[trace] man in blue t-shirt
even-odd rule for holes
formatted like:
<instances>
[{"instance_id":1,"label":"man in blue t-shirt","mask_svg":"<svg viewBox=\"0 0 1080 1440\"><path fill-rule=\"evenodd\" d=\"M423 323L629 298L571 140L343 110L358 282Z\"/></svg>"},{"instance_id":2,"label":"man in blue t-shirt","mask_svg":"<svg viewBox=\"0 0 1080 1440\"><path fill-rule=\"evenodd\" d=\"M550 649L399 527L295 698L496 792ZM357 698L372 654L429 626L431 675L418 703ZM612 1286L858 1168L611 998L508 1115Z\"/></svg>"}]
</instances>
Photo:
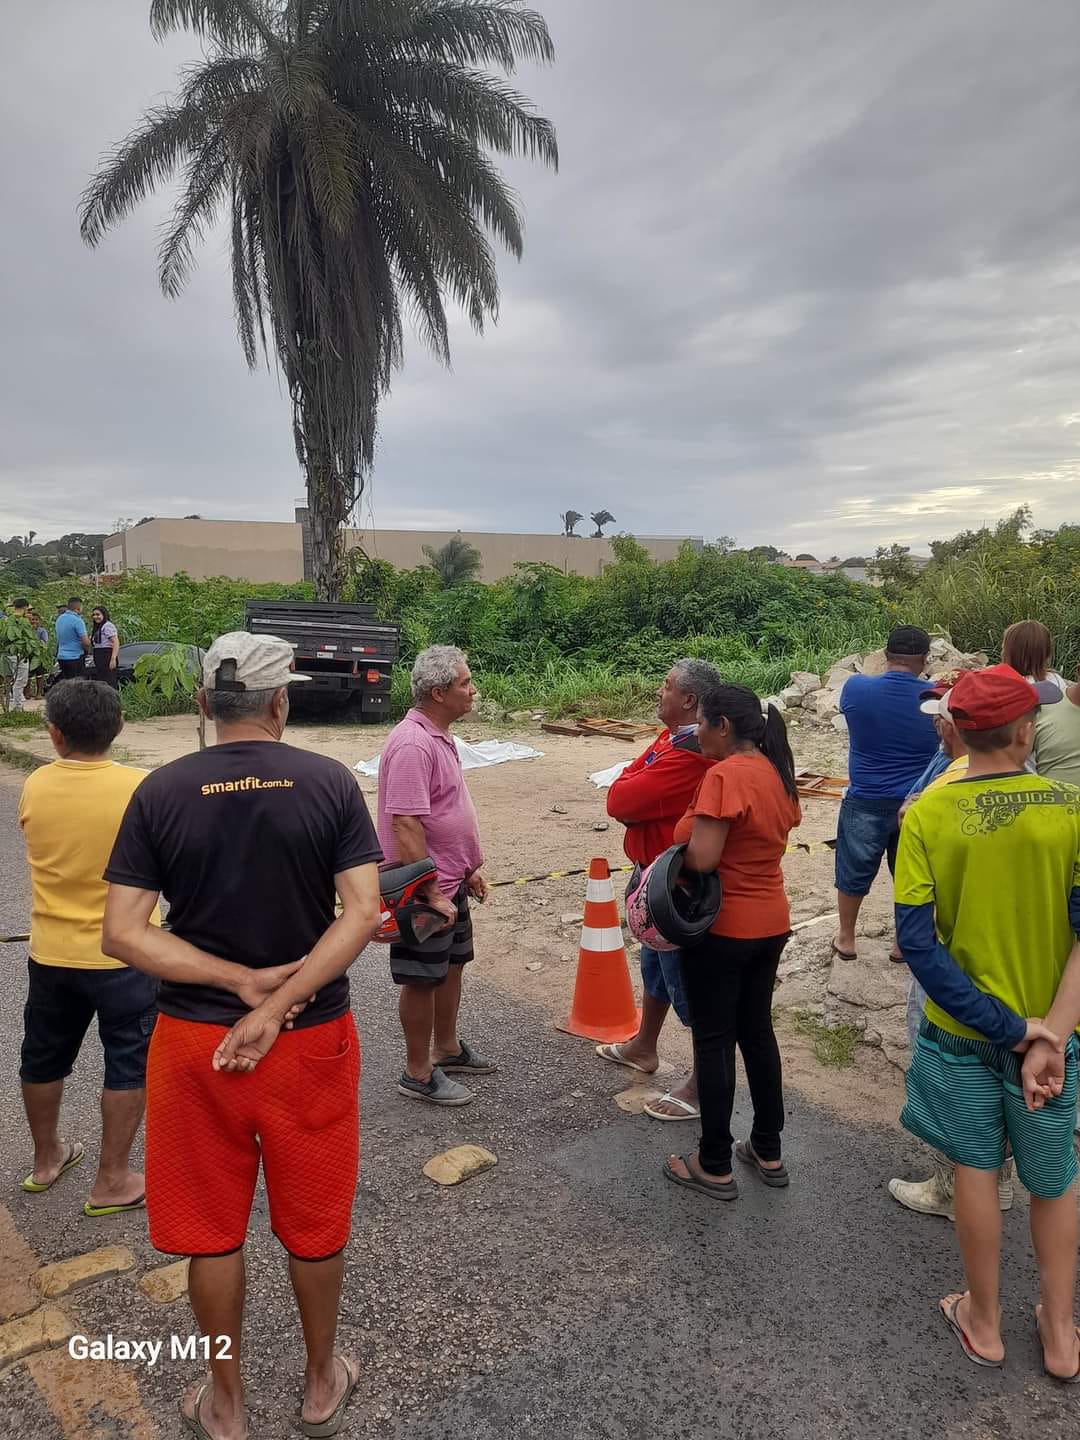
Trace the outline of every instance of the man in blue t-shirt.
<instances>
[{"instance_id":1,"label":"man in blue t-shirt","mask_svg":"<svg viewBox=\"0 0 1080 1440\"><path fill-rule=\"evenodd\" d=\"M840 710L847 722L849 738L849 785L840 809L834 877L838 894L839 927L833 941L833 951L842 959L855 960L855 929L861 904L876 878L883 856L893 872L900 829L899 810L939 746L932 719L920 709L930 642L927 632L916 627L896 626L886 644L886 672L879 676L852 675L840 695ZM894 947L893 958L902 959Z\"/></svg>"},{"instance_id":2,"label":"man in blue t-shirt","mask_svg":"<svg viewBox=\"0 0 1080 1440\"><path fill-rule=\"evenodd\" d=\"M62 679L70 679L85 676L85 655L90 651L90 641L85 623L81 615L81 598L73 597L68 600L67 608L57 617L55 624L57 655Z\"/></svg>"}]
</instances>

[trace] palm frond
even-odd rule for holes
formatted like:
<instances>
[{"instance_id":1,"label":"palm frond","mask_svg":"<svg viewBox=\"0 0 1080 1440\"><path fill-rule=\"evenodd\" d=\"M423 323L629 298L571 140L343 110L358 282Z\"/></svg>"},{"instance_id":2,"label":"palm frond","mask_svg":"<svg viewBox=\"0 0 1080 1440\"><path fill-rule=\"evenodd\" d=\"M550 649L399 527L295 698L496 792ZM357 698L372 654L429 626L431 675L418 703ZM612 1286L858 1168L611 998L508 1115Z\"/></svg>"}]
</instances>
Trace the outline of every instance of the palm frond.
<instances>
[{"instance_id":1,"label":"palm frond","mask_svg":"<svg viewBox=\"0 0 1080 1440\"><path fill-rule=\"evenodd\" d=\"M517 259L523 253L523 216L515 194L476 142L440 125L410 122L392 128L400 140L405 141L435 173L440 181L465 202L468 207Z\"/></svg>"},{"instance_id":2,"label":"palm frond","mask_svg":"<svg viewBox=\"0 0 1080 1440\"><path fill-rule=\"evenodd\" d=\"M558 148L553 124L535 111L526 97L496 78L437 61L391 58L363 78L365 96L377 109L392 113L406 107L423 117L435 112L447 126L503 154L520 154L558 168Z\"/></svg>"},{"instance_id":3,"label":"palm frond","mask_svg":"<svg viewBox=\"0 0 1080 1440\"><path fill-rule=\"evenodd\" d=\"M181 71L182 84L180 94L181 104L203 107L208 116L220 117L233 103L262 89L263 69L259 58L246 55L221 55L196 65L186 67Z\"/></svg>"},{"instance_id":4,"label":"palm frond","mask_svg":"<svg viewBox=\"0 0 1080 1440\"><path fill-rule=\"evenodd\" d=\"M546 22L538 12L521 8L521 0L433 0L417 7L416 16L400 47L416 54L450 59L461 65L496 65L511 74L520 60L541 65L554 61L554 45Z\"/></svg>"},{"instance_id":5,"label":"palm frond","mask_svg":"<svg viewBox=\"0 0 1080 1440\"><path fill-rule=\"evenodd\" d=\"M273 43L276 38L272 21L273 13L270 6L262 0L150 0L150 29L155 38L162 39L170 33L189 29L198 35L227 43L250 45Z\"/></svg>"},{"instance_id":6,"label":"palm frond","mask_svg":"<svg viewBox=\"0 0 1080 1440\"><path fill-rule=\"evenodd\" d=\"M337 40L353 37L379 49L390 48L405 56L448 59L461 64L494 65L510 73L521 60L542 64L554 60L554 46L546 23L539 13L523 8L523 0L327 0L320 8L319 24L327 35Z\"/></svg>"},{"instance_id":7,"label":"palm frond","mask_svg":"<svg viewBox=\"0 0 1080 1440\"><path fill-rule=\"evenodd\" d=\"M237 98L227 109L220 124L220 132L229 150L236 168L257 179L269 161L274 137L274 115L269 96L264 92L255 92Z\"/></svg>"},{"instance_id":8,"label":"palm frond","mask_svg":"<svg viewBox=\"0 0 1080 1440\"><path fill-rule=\"evenodd\" d=\"M322 97L312 110L301 118L299 129L303 142L303 151L314 197L321 216L339 233L345 232L355 211L356 196L360 178L352 124L327 97Z\"/></svg>"},{"instance_id":9,"label":"palm frond","mask_svg":"<svg viewBox=\"0 0 1080 1440\"><path fill-rule=\"evenodd\" d=\"M195 243L203 238L206 229L212 222L227 192L229 176L229 162L226 149L219 134L215 133L207 140L199 154L189 164L185 188L164 231L159 250L159 282L164 295L174 298L179 294L191 270Z\"/></svg>"},{"instance_id":10,"label":"palm frond","mask_svg":"<svg viewBox=\"0 0 1080 1440\"><path fill-rule=\"evenodd\" d=\"M248 365L254 370L258 360L258 344L259 332L256 318L261 312L261 290L257 254L253 254L250 245L252 232L247 220L249 196L234 185L231 201L231 240L232 244L231 267L234 308L238 336Z\"/></svg>"},{"instance_id":11,"label":"palm frond","mask_svg":"<svg viewBox=\"0 0 1080 1440\"><path fill-rule=\"evenodd\" d=\"M195 105L177 107L166 105L149 111L141 128L131 134L116 148L85 189L80 201L80 228L83 240L92 245L99 243L108 228L124 218L162 182L171 178L182 161L197 152L207 138L208 122L204 111Z\"/></svg>"},{"instance_id":12,"label":"palm frond","mask_svg":"<svg viewBox=\"0 0 1080 1440\"><path fill-rule=\"evenodd\" d=\"M307 114L328 95L326 67L322 56L312 50L289 51L282 50L268 57L267 74L269 89L285 120L294 120Z\"/></svg>"}]
</instances>

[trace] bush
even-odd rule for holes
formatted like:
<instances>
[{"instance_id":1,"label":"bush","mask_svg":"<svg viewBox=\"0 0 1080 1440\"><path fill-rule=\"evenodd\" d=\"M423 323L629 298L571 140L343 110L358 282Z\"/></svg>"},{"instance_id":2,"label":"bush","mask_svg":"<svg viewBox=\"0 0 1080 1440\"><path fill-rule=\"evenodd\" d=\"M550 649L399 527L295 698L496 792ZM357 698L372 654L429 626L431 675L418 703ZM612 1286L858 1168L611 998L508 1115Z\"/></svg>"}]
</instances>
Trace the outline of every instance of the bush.
<instances>
[{"instance_id":1,"label":"bush","mask_svg":"<svg viewBox=\"0 0 1080 1440\"><path fill-rule=\"evenodd\" d=\"M909 588L896 607L905 620L946 632L957 646L966 651L983 650L998 661L1003 631L1015 621L1026 619L1042 620L1055 639L1055 664L1061 673L1071 678L1080 662L1080 526L1064 525L1055 531L1036 532L1028 538L1030 515L1023 508L991 529L965 532L951 540L934 544L935 560Z\"/></svg>"},{"instance_id":2,"label":"bush","mask_svg":"<svg viewBox=\"0 0 1080 1440\"><path fill-rule=\"evenodd\" d=\"M513 576L490 585L470 580L446 589L430 567L398 572L385 562L351 552L344 600L374 604L379 618L401 626L403 668L393 677L393 708L400 715L410 703L407 670L418 652L433 643L457 644L467 652L483 694L506 711L541 706L554 714L587 713L621 716L650 714L659 681L675 659L689 655L710 659L730 678L768 694L785 684L792 669L824 665L845 649L870 648L880 643L888 623L888 609L880 594L839 577L819 578L767 563L763 558L707 546L698 552L686 545L674 560L656 564L636 541L626 536L614 540L616 561L597 577L570 575L544 564L520 565ZM311 598L310 586L259 585L224 579L195 581L184 575L166 579L134 572L81 588L86 614L96 602L107 605L123 640L168 640L205 647L221 632L242 627L246 599ZM125 710L136 717L189 709L190 699L182 693L165 694L139 679L125 690ZM67 600L72 582L63 580L33 592L37 611L51 620L57 600Z\"/></svg>"}]
</instances>

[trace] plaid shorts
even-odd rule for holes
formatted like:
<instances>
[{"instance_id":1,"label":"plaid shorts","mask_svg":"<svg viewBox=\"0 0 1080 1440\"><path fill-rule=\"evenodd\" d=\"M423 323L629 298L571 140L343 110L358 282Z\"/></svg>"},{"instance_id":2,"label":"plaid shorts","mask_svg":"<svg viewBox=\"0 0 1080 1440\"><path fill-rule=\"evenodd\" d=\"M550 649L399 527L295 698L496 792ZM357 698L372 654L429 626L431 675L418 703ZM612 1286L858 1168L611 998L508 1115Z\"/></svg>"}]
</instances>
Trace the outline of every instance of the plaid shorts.
<instances>
[{"instance_id":1,"label":"plaid shorts","mask_svg":"<svg viewBox=\"0 0 1080 1440\"><path fill-rule=\"evenodd\" d=\"M436 934L419 946L411 947L398 943L390 945L390 961L392 978L395 984L411 984L435 987L446 981L450 965L464 965L474 958L472 922L466 885L464 881L451 899L458 910L454 925Z\"/></svg>"},{"instance_id":2,"label":"plaid shorts","mask_svg":"<svg viewBox=\"0 0 1080 1440\"><path fill-rule=\"evenodd\" d=\"M1011 1143L1019 1179L1033 1195L1053 1200L1066 1192L1078 1175L1072 1139L1077 1103L1077 1039L1070 1038L1066 1053L1064 1091L1035 1112L1028 1111L1023 1100L1020 1055L984 1041L952 1035L924 1019L918 1036L907 1078L907 1101L900 1120L907 1129L958 1165L981 1170L997 1170L1004 1163L1007 1142Z\"/></svg>"}]
</instances>

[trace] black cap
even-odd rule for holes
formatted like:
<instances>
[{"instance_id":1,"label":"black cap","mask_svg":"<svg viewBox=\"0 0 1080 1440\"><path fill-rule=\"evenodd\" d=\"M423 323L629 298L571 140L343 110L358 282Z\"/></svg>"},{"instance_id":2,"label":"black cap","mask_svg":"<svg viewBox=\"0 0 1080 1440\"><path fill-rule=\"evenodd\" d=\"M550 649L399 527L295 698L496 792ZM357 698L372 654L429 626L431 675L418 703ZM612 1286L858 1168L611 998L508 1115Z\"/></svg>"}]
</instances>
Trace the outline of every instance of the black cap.
<instances>
[{"instance_id":1,"label":"black cap","mask_svg":"<svg viewBox=\"0 0 1080 1440\"><path fill-rule=\"evenodd\" d=\"M897 626L891 632L886 643L886 653L901 656L921 657L929 654L930 646L930 636L922 628L911 626Z\"/></svg>"}]
</instances>

